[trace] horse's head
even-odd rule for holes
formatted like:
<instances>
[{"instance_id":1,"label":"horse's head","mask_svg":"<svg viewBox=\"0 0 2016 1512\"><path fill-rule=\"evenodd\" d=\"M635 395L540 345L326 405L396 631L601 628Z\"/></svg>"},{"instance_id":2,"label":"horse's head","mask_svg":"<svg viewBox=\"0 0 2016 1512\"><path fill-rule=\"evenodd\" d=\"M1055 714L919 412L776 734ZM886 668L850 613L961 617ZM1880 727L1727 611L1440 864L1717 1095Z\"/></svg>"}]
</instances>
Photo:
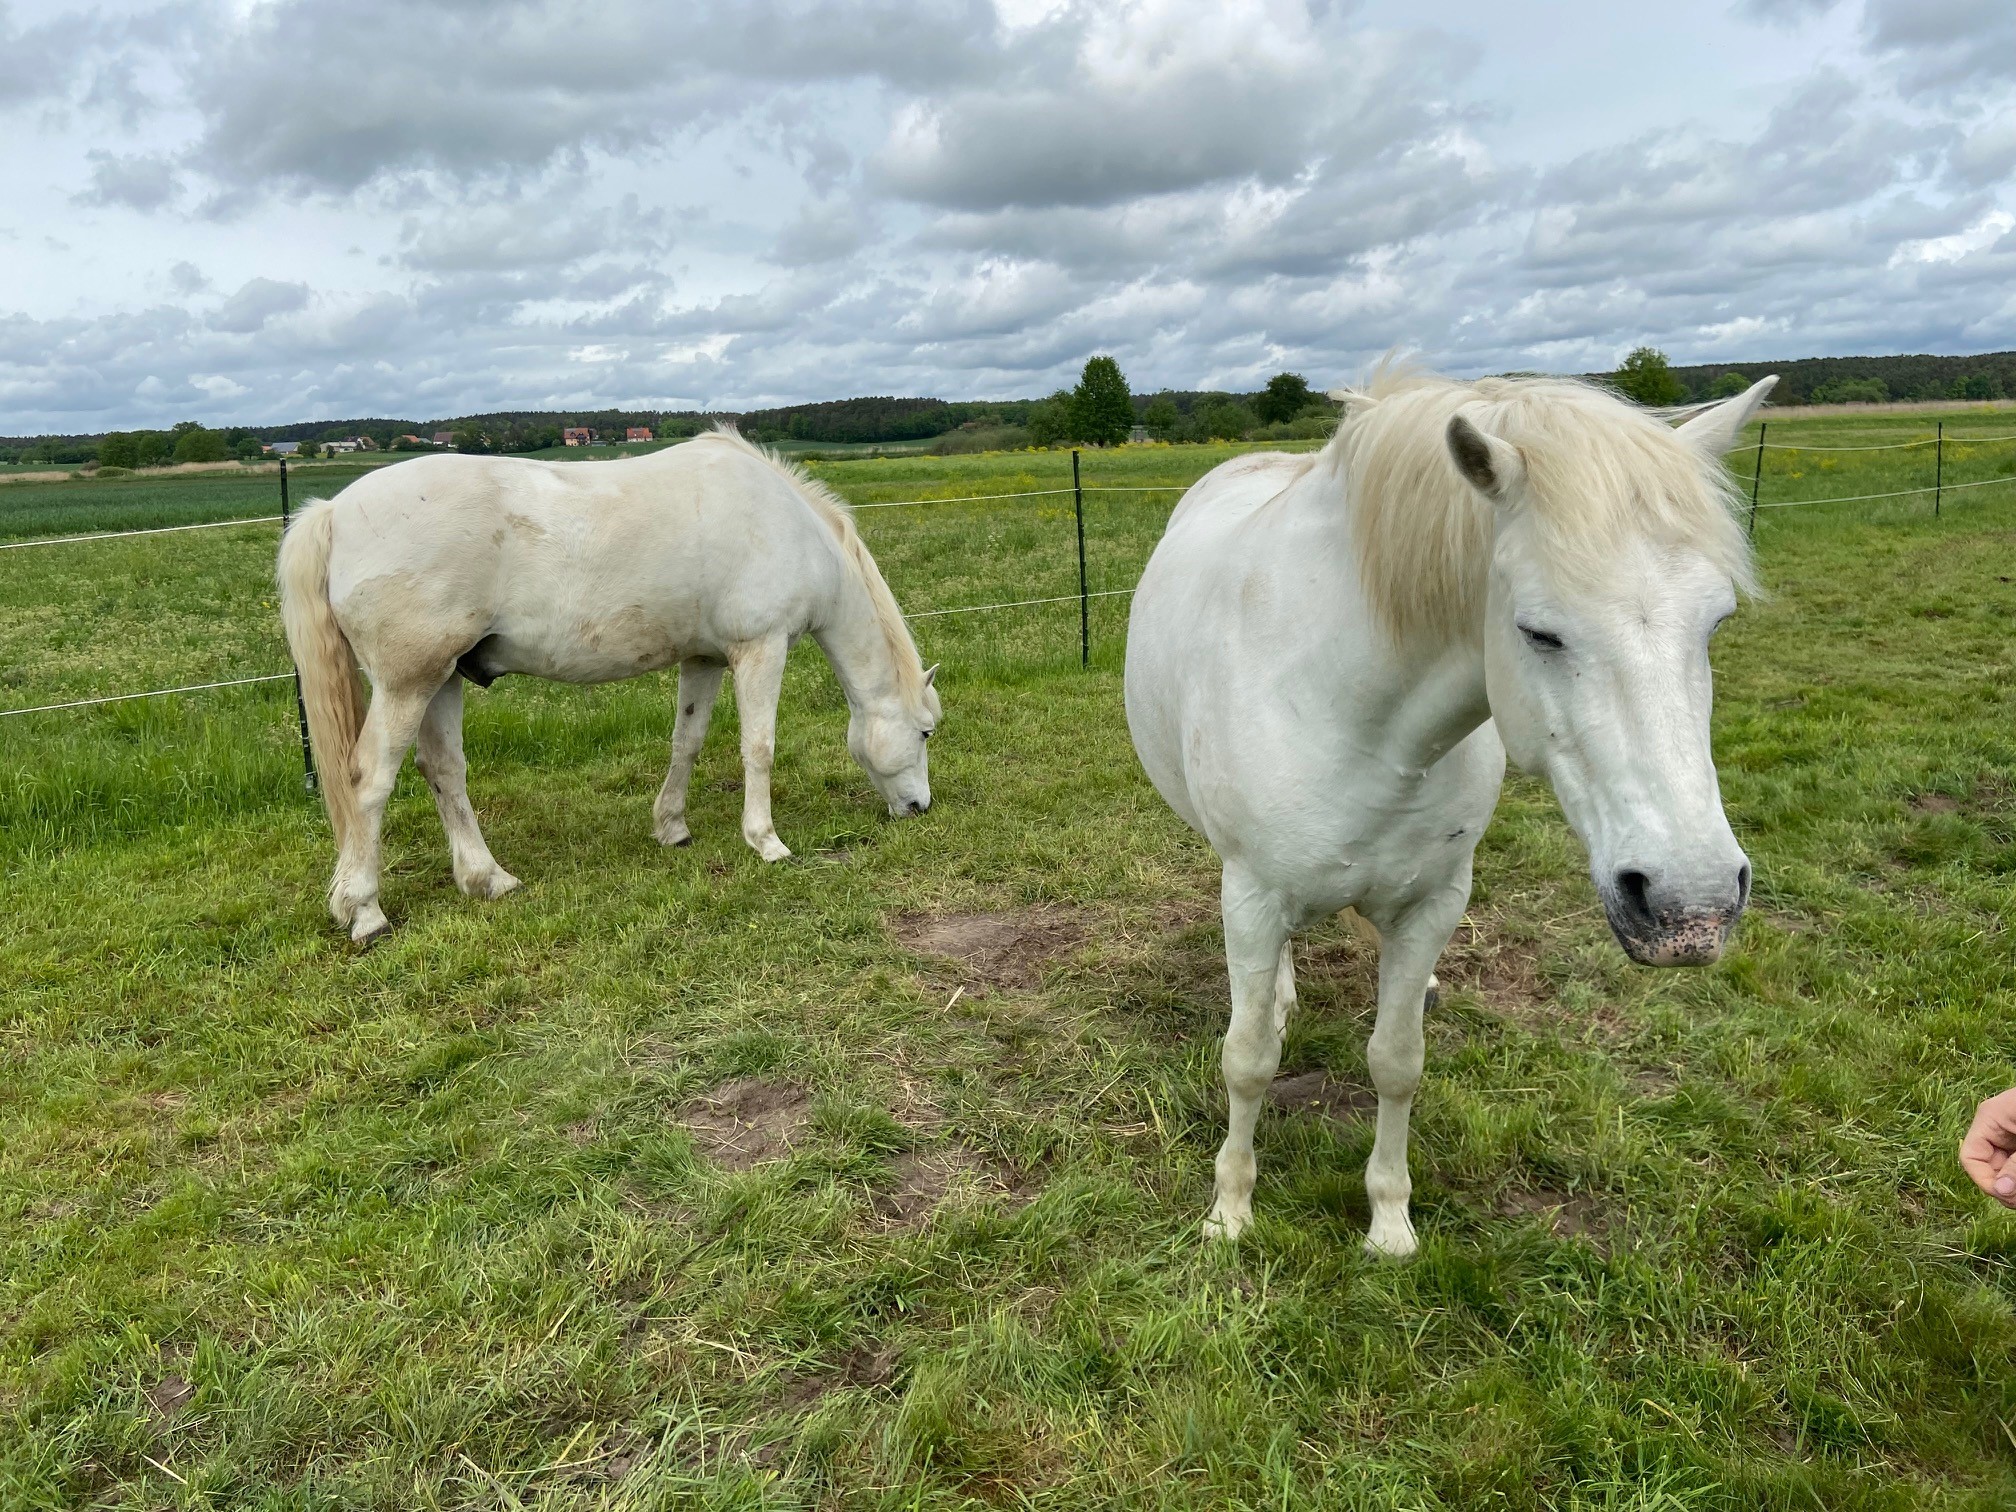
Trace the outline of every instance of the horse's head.
<instances>
[{"instance_id":1,"label":"horse's head","mask_svg":"<svg viewBox=\"0 0 2016 1512\"><path fill-rule=\"evenodd\" d=\"M1718 959L1750 893L1751 868L1723 812L1711 749L1710 637L1734 609L1749 563L1739 527L1729 513L1723 456L1774 382L1771 377L1672 430L1608 396L1584 392L1568 415L1479 410L1476 422L1460 413L1448 423L1448 446L1463 477L1496 507L1485 636L1489 705L1508 753L1523 769L1546 776L1588 855L1613 933L1633 960L1648 965L1701 965Z\"/></svg>"},{"instance_id":2,"label":"horse's head","mask_svg":"<svg viewBox=\"0 0 2016 1512\"><path fill-rule=\"evenodd\" d=\"M924 671L921 689L913 698L893 697L866 703L851 710L847 747L886 802L892 817L902 818L924 813L931 803L928 769L928 742L942 716L941 702L935 689L936 665Z\"/></svg>"}]
</instances>

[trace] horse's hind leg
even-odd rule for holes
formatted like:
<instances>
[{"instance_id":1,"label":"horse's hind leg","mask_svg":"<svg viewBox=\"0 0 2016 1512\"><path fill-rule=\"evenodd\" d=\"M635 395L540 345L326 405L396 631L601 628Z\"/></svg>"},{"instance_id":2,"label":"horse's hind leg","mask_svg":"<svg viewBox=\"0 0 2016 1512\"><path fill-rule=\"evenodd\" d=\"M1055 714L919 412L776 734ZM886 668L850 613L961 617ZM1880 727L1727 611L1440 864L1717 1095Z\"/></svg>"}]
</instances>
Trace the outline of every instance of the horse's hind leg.
<instances>
[{"instance_id":1,"label":"horse's hind leg","mask_svg":"<svg viewBox=\"0 0 2016 1512\"><path fill-rule=\"evenodd\" d=\"M771 776L774 763L776 718L788 648L786 637L779 635L742 645L732 659L745 779L743 836L766 862L787 859L791 853L775 833L771 807Z\"/></svg>"},{"instance_id":2,"label":"horse's hind leg","mask_svg":"<svg viewBox=\"0 0 2016 1512\"><path fill-rule=\"evenodd\" d=\"M338 922L349 925L352 941L364 943L388 931L389 925L379 905L380 843L384 813L400 767L419 730L437 688L432 684L420 689L376 687L360 735L355 755L359 819L346 837L330 892L330 906Z\"/></svg>"},{"instance_id":3,"label":"horse's hind leg","mask_svg":"<svg viewBox=\"0 0 2016 1512\"><path fill-rule=\"evenodd\" d=\"M1283 1031L1294 997L1286 915L1279 899L1227 867L1222 879L1222 903L1232 1014L1222 1051L1222 1069L1228 1097L1228 1128L1216 1160L1214 1202L1205 1226L1207 1238L1236 1238L1249 1221L1256 1170L1253 1136L1268 1088L1279 1064Z\"/></svg>"},{"instance_id":4,"label":"horse's hind leg","mask_svg":"<svg viewBox=\"0 0 2016 1512\"><path fill-rule=\"evenodd\" d=\"M667 775L653 806L654 833L661 845L684 845L692 839L685 815L691 776L704 741L726 668L721 665L693 660L681 663L678 685L678 704Z\"/></svg>"},{"instance_id":5,"label":"horse's hind leg","mask_svg":"<svg viewBox=\"0 0 2016 1512\"><path fill-rule=\"evenodd\" d=\"M1432 971L1461 917L1470 893L1468 865L1459 878L1380 927L1379 994L1375 1027L1368 1046L1368 1063L1379 1099L1375 1143L1366 1171L1366 1186L1373 1213L1365 1246L1368 1255L1406 1259L1418 1249L1408 1211L1411 1188L1407 1151L1411 1105L1424 1069L1423 1012L1437 985Z\"/></svg>"},{"instance_id":6,"label":"horse's hind leg","mask_svg":"<svg viewBox=\"0 0 2016 1512\"><path fill-rule=\"evenodd\" d=\"M428 703L418 735L416 765L432 790L449 843L456 882L463 894L495 900L521 885L519 880L498 866L481 833L466 790L466 763L462 746L463 694L461 677L452 675Z\"/></svg>"}]
</instances>

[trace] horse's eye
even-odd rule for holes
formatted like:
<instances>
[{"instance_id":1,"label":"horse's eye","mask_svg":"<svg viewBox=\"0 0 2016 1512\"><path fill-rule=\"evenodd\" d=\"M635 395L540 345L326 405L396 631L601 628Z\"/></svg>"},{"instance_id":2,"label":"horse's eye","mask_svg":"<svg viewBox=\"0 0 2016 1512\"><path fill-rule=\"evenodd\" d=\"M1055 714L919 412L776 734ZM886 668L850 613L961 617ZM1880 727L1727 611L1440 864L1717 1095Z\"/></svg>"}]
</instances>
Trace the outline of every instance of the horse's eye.
<instances>
[{"instance_id":1,"label":"horse's eye","mask_svg":"<svg viewBox=\"0 0 2016 1512\"><path fill-rule=\"evenodd\" d=\"M1519 629L1529 645L1538 651L1560 651L1564 644L1560 636L1552 632L1528 627L1521 625Z\"/></svg>"}]
</instances>

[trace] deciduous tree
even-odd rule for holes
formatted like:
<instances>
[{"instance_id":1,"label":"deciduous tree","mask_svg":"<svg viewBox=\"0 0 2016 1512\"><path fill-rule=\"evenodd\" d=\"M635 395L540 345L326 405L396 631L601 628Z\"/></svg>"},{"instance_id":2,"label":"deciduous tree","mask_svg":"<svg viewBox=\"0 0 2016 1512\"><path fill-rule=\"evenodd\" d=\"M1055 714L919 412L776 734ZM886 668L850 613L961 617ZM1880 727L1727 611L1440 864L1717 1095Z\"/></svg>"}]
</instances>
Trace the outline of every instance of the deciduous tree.
<instances>
[{"instance_id":1,"label":"deciduous tree","mask_svg":"<svg viewBox=\"0 0 2016 1512\"><path fill-rule=\"evenodd\" d=\"M1294 419L1314 398L1305 378L1298 374L1283 372L1268 380L1265 390L1255 397L1253 410L1260 422L1267 424L1281 423Z\"/></svg>"},{"instance_id":2,"label":"deciduous tree","mask_svg":"<svg viewBox=\"0 0 2016 1512\"><path fill-rule=\"evenodd\" d=\"M1080 382L1072 393L1070 403L1071 439L1097 445L1117 444L1126 440L1135 422L1131 395L1125 378L1113 357L1101 355L1090 358L1082 370Z\"/></svg>"},{"instance_id":3,"label":"deciduous tree","mask_svg":"<svg viewBox=\"0 0 2016 1512\"><path fill-rule=\"evenodd\" d=\"M1654 406L1677 404L1687 397L1686 390L1674 374L1664 353L1648 346L1642 346L1632 351L1612 376L1612 383L1620 392L1642 405Z\"/></svg>"}]
</instances>

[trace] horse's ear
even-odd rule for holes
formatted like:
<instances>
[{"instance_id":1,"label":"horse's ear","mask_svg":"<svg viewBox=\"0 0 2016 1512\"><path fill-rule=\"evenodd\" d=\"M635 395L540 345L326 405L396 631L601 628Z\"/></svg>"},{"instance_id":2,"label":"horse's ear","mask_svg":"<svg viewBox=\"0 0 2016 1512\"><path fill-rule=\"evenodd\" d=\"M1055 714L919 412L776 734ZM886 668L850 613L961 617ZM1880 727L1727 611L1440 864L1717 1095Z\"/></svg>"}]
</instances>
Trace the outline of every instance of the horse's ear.
<instances>
[{"instance_id":1,"label":"horse's ear","mask_svg":"<svg viewBox=\"0 0 2016 1512\"><path fill-rule=\"evenodd\" d=\"M1524 482L1526 471L1524 462L1515 448L1501 439L1479 429L1459 413L1450 419L1446 433L1448 448L1458 470L1471 485L1494 503L1505 503Z\"/></svg>"},{"instance_id":2,"label":"horse's ear","mask_svg":"<svg viewBox=\"0 0 2016 1512\"><path fill-rule=\"evenodd\" d=\"M1760 380L1743 393L1711 407L1677 427L1677 433L1716 463L1736 444L1737 438L1778 381L1777 375L1771 375Z\"/></svg>"},{"instance_id":3,"label":"horse's ear","mask_svg":"<svg viewBox=\"0 0 2016 1512\"><path fill-rule=\"evenodd\" d=\"M923 680L924 686L928 688L933 686L936 674L941 664L934 664L925 670Z\"/></svg>"}]
</instances>

